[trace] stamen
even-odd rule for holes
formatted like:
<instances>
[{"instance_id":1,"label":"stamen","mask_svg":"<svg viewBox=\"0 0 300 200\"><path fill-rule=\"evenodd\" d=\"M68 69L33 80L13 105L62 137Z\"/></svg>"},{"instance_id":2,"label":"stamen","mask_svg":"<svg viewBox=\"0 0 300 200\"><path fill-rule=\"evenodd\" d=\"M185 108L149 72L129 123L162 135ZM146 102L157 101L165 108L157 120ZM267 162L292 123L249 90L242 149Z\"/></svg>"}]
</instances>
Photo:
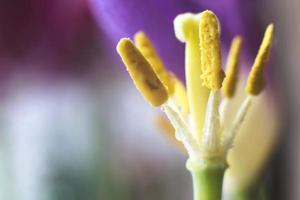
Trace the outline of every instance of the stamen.
<instances>
[{"instance_id":1,"label":"stamen","mask_svg":"<svg viewBox=\"0 0 300 200\"><path fill-rule=\"evenodd\" d=\"M246 90L249 95L253 95L253 96L257 95L264 89L265 83L263 76L263 72L265 67L265 64L269 56L273 37L274 26L271 23L267 28L265 32L264 37L253 65L249 75L246 87Z\"/></svg>"},{"instance_id":2,"label":"stamen","mask_svg":"<svg viewBox=\"0 0 300 200\"><path fill-rule=\"evenodd\" d=\"M172 77L168 72L165 67L156 50L154 46L150 40L146 35L144 32L140 31L135 34L134 39L135 43L137 47L150 64L157 75L161 81L165 86L167 89L170 96L174 93L174 85Z\"/></svg>"},{"instance_id":3,"label":"stamen","mask_svg":"<svg viewBox=\"0 0 300 200\"><path fill-rule=\"evenodd\" d=\"M129 39L124 38L119 41L117 46L117 50L120 56L137 88L147 101L153 106L159 106L165 102L166 102L168 98L168 94L166 89L157 76L153 70L151 66L145 58Z\"/></svg>"},{"instance_id":4,"label":"stamen","mask_svg":"<svg viewBox=\"0 0 300 200\"><path fill-rule=\"evenodd\" d=\"M220 122L223 127L225 122L225 121L229 111L230 111L229 108L229 98L223 98L221 101L219 108L220 118Z\"/></svg>"},{"instance_id":5,"label":"stamen","mask_svg":"<svg viewBox=\"0 0 300 200\"><path fill-rule=\"evenodd\" d=\"M190 157L194 158L198 156L200 151L197 142L190 131L186 123L180 114L167 103L166 103L162 105L163 112L164 111L165 112L171 123L175 129L176 130L176 134L175 135L177 140L181 141L184 145L187 150Z\"/></svg>"},{"instance_id":6,"label":"stamen","mask_svg":"<svg viewBox=\"0 0 300 200\"><path fill-rule=\"evenodd\" d=\"M218 92L211 91L208 101L204 128L203 132L203 136L202 143L204 150L207 155L211 155L214 156L219 154L221 149L220 147L221 143L220 138L221 131L219 117L219 110L218 112L219 104L219 97L220 99Z\"/></svg>"},{"instance_id":7,"label":"stamen","mask_svg":"<svg viewBox=\"0 0 300 200\"><path fill-rule=\"evenodd\" d=\"M209 93L209 91L205 86L204 88L202 80L200 77L202 73L201 66L201 62L200 58L201 56L199 46L199 28L200 14L185 13L179 15L175 18L174 23L175 34L178 40L186 43L185 50L185 65L186 83L189 108L191 115L191 120L192 132L199 143L201 142L201 138L205 115L207 101Z\"/></svg>"},{"instance_id":8,"label":"stamen","mask_svg":"<svg viewBox=\"0 0 300 200\"><path fill-rule=\"evenodd\" d=\"M244 101L242 105L238 111L234 120L231 127L225 134L224 143L224 149L226 153L230 148L231 148L237 133L242 124L251 105L251 100L252 98L248 96Z\"/></svg>"},{"instance_id":9,"label":"stamen","mask_svg":"<svg viewBox=\"0 0 300 200\"><path fill-rule=\"evenodd\" d=\"M222 92L224 97L228 98L232 98L234 95L237 83L238 77L239 68L238 67L239 63L239 59L242 41L242 39L240 36L236 36L233 40L231 44L226 66L226 77L224 80L222 87Z\"/></svg>"},{"instance_id":10,"label":"stamen","mask_svg":"<svg viewBox=\"0 0 300 200\"><path fill-rule=\"evenodd\" d=\"M201 13L199 31L200 42L201 62L201 66L203 73L201 77L203 80L205 86L212 90L216 91L220 89L222 85L223 80L225 76L224 72L221 67L221 60L220 37L220 31L219 22L215 14L211 11L208 10Z\"/></svg>"}]
</instances>

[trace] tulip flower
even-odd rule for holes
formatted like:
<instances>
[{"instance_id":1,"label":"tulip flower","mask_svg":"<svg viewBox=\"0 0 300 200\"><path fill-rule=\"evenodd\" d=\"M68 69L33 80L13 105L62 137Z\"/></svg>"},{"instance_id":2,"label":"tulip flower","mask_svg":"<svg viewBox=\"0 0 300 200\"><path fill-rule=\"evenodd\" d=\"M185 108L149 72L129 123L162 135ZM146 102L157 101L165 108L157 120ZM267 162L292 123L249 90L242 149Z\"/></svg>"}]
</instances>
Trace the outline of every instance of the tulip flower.
<instances>
[{"instance_id":1,"label":"tulip flower","mask_svg":"<svg viewBox=\"0 0 300 200\"><path fill-rule=\"evenodd\" d=\"M179 15L174 19L175 33L177 38L186 44L186 67L187 93L188 105L190 112L183 112L183 106L172 97L185 93L176 94L176 85L179 81L165 69L153 46L145 34L136 34L135 44L128 38L121 39L116 48L137 88L149 104L155 107L161 107L166 114L176 131L176 139L181 141L188 153L187 169L191 171L194 185L194 199L221 199L224 173L227 168L227 156L234 143L236 136L256 96L263 91L265 84L263 75L265 63L269 56L273 35L273 24L268 26L252 68L249 74L245 90L247 95L235 115L234 120L226 124L228 102L234 95L235 86L237 82L237 61L241 42L241 38L236 38L233 43L228 66L226 79L221 63L220 23L214 13L210 11L205 11L199 14L192 14L188 13ZM221 88L223 88L223 98L219 97Z\"/></svg>"},{"instance_id":2,"label":"tulip flower","mask_svg":"<svg viewBox=\"0 0 300 200\"><path fill-rule=\"evenodd\" d=\"M166 70L162 73L161 69L157 63L162 63L161 59L156 59L159 54L169 70L181 65L180 56L176 53L177 49L162 44L169 44L174 42L170 37L175 34L169 34L168 29L169 23L161 24L163 22L155 23L159 19L165 20L164 13L166 17L172 9L162 9L158 3L156 15L145 14L144 12L151 12L152 7L141 5L133 1L128 1L133 6L120 5L115 11L113 7L118 1L100 1L92 0L95 12L102 25L112 38L128 36L141 29L149 36L158 49L152 50L152 54L142 48L145 44L141 45L138 38L143 34L137 33L135 39L135 46L139 51L140 60L146 59L145 65L148 70L152 68L152 76L151 80L163 95L146 97L147 85L138 85L134 77L138 77L140 72L128 70L140 91L150 103L155 106L160 105L169 117L176 131L176 137L183 143L190 158L199 155L198 151L203 152L203 144L213 144L207 148L216 152L221 151L216 143L223 143L223 148L227 149L224 158L225 162L224 167L229 166L225 176L225 188L232 187L237 191L245 189L253 184L270 154L276 140L277 114L271 97L265 92L257 96L256 94L263 88L262 73L254 78L250 78L247 83L244 71L237 68L239 64L246 66L252 56L253 48L259 39L260 34L249 34L244 25L249 25L249 21L245 23L233 23L240 20L241 11L226 14L222 13L222 6L216 6L222 27L222 41L223 47L219 47L218 51L227 52L229 48L230 39L238 33L244 38L235 37L231 45L226 66L226 77L221 88L216 89L216 85L220 85L221 79L212 79L204 75L205 68L187 67L194 65L201 65L201 60L206 54L201 55L199 48L206 49L205 47L199 47L197 40L201 38L196 35L193 42L187 42L184 38L184 32L174 30L179 41L186 42L185 68L186 74L187 88L172 74ZM268 55L264 55L269 50L273 28L271 24L266 31L265 41L269 41L268 46L264 41L261 48L264 53L258 53L256 62L264 63ZM185 5L181 5L176 2L167 6L177 7L185 10L187 5L193 5L189 0ZM222 96L221 103L218 103L218 95L212 95L210 91L222 89ZM255 62L249 77L265 70L257 70ZM200 192L195 188L195 199L210 192ZM178 15L175 21L175 26L183 22ZM222 132L211 137L207 136L211 132L218 132L219 128ZM218 109L219 111L219 122L213 121ZM118 47L122 47L125 43L129 44L127 39L123 39ZM247 84L247 94L251 97L245 97L244 89ZM205 7L214 7L206 1ZM221 61L221 57L217 54L217 63ZM240 55L241 45L245 56ZM168 60L167 54L171 54L172 60ZM189 170L194 164L187 164ZM197 16L190 15L191 18L197 19ZM249 84L254 81L261 84ZM227 138L225 132L231 132ZM212 189L213 193L218 193L216 189ZM200 8L201 3L197 3L199 9ZM212 184L221 188L219 184ZM210 63L211 58L205 63ZM168 129L170 133L174 129ZM199 142L202 146L199 150ZM141 7L145 9L135 9ZM224 9L224 13L229 10ZM219 78L223 76L219 73ZM195 183L200 183L196 179ZM252 31L258 29L252 28ZM161 86L165 86L165 90ZM211 126L208 124L216 124ZM169 74L168 76L162 74Z\"/></svg>"}]
</instances>

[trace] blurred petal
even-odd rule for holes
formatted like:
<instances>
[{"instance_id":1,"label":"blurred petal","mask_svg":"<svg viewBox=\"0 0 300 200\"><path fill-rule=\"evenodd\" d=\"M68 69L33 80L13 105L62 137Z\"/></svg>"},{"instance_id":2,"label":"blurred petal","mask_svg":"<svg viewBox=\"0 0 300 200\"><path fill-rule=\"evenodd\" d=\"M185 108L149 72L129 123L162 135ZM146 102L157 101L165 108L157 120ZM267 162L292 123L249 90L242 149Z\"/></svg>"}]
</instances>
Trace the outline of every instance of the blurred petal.
<instances>
[{"instance_id":1,"label":"blurred petal","mask_svg":"<svg viewBox=\"0 0 300 200\"><path fill-rule=\"evenodd\" d=\"M255 98L247 116L234 142L234 147L229 151L228 158L229 168L225 177L225 181L229 188L231 187L240 189L248 186L256 181L262 171L269 160L278 140L278 129L280 125L278 110L278 108L271 95L269 95L269 91L265 91L264 93ZM233 119L236 112L244 98L243 92L245 83L240 83L237 89L237 94L229 105L232 112L230 112L225 122L225 126L230 124Z\"/></svg>"},{"instance_id":2,"label":"blurred petal","mask_svg":"<svg viewBox=\"0 0 300 200\"><path fill-rule=\"evenodd\" d=\"M71 66L74 71L75 62L77 65L79 59L83 57L82 48L90 38L92 27L92 21L86 0L53 0L49 1L31 0L26 1L10 0L2 0L0 8L0 50L1 74L5 74L6 79L7 73L16 70L38 70L47 72L56 70L59 72L70 68ZM13 63L23 63L18 65Z\"/></svg>"}]
</instances>

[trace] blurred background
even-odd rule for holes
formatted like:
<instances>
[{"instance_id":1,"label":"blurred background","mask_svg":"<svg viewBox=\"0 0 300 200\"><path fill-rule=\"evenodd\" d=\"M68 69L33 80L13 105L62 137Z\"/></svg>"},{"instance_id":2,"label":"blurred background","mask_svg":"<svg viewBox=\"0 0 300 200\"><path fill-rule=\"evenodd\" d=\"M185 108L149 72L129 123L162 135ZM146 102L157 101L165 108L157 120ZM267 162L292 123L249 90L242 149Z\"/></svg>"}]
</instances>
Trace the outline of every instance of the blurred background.
<instances>
[{"instance_id":1,"label":"blurred background","mask_svg":"<svg viewBox=\"0 0 300 200\"><path fill-rule=\"evenodd\" d=\"M155 122L159 111L150 107L137 92L115 52L116 40L136 29L121 32L131 25L133 18L117 18L114 12L118 13L135 4L135 0L127 0L126 4L113 0L106 4L104 0L0 0L0 195L0 199L15 200L60 200L72 199L76 200L153 199L192 199L192 185L189 173L185 168L186 155L162 134ZM300 199L300 137L298 133L300 129L300 96L297 87L300 83L299 57L300 47L300 0L270 0L244 2L231 0L215 1L211 4L200 0L191 0L191 5L180 0L176 0L183 9L176 9L170 14L171 18L184 11L197 12L207 8L216 9L220 14L220 20L224 19L224 47L229 44L233 34L229 31L239 23L246 36L253 37L257 32L257 37L261 38L265 25L273 21L276 30L272 55L269 67L269 80L280 116L279 139L267 163L265 173L268 193L271 199ZM169 65L178 77L183 77L183 45L177 43L174 50L181 59ZM243 63L248 63L248 57L254 58L252 52L256 53L260 40L246 43ZM159 49L164 58L172 60L172 52L166 53L163 48L173 49L172 41L166 41L170 42ZM159 10L168 8L167 1L156 5ZM234 12L234 17L226 19L227 13ZM145 19L143 23L156 27ZM160 45L159 41L154 33L153 38ZM169 28L166 32L172 31L172 23ZM168 37L175 39L174 34ZM148 1L142 1L146 6Z\"/></svg>"}]
</instances>

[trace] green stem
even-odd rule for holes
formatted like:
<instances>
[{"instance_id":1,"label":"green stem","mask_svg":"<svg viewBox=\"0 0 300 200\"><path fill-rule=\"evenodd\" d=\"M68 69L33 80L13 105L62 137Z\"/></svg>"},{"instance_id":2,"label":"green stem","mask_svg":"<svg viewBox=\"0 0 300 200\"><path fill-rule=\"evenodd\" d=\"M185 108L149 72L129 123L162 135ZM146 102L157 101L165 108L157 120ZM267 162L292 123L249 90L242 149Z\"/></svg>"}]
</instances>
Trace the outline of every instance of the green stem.
<instances>
[{"instance_id":1,"label":"green stem","mask_svg":"<svg viewBox=\"0 0 300 200\"><path fill-rule=\"evenodd\" d=\"M223 162L209 161L205 161L198 163L189 160L187 163L187 167L191 173L193 182L194 200L221 200L222 198L222 189L224 173L226 169L227 165Z\"/></svg>"}]
</instances>

